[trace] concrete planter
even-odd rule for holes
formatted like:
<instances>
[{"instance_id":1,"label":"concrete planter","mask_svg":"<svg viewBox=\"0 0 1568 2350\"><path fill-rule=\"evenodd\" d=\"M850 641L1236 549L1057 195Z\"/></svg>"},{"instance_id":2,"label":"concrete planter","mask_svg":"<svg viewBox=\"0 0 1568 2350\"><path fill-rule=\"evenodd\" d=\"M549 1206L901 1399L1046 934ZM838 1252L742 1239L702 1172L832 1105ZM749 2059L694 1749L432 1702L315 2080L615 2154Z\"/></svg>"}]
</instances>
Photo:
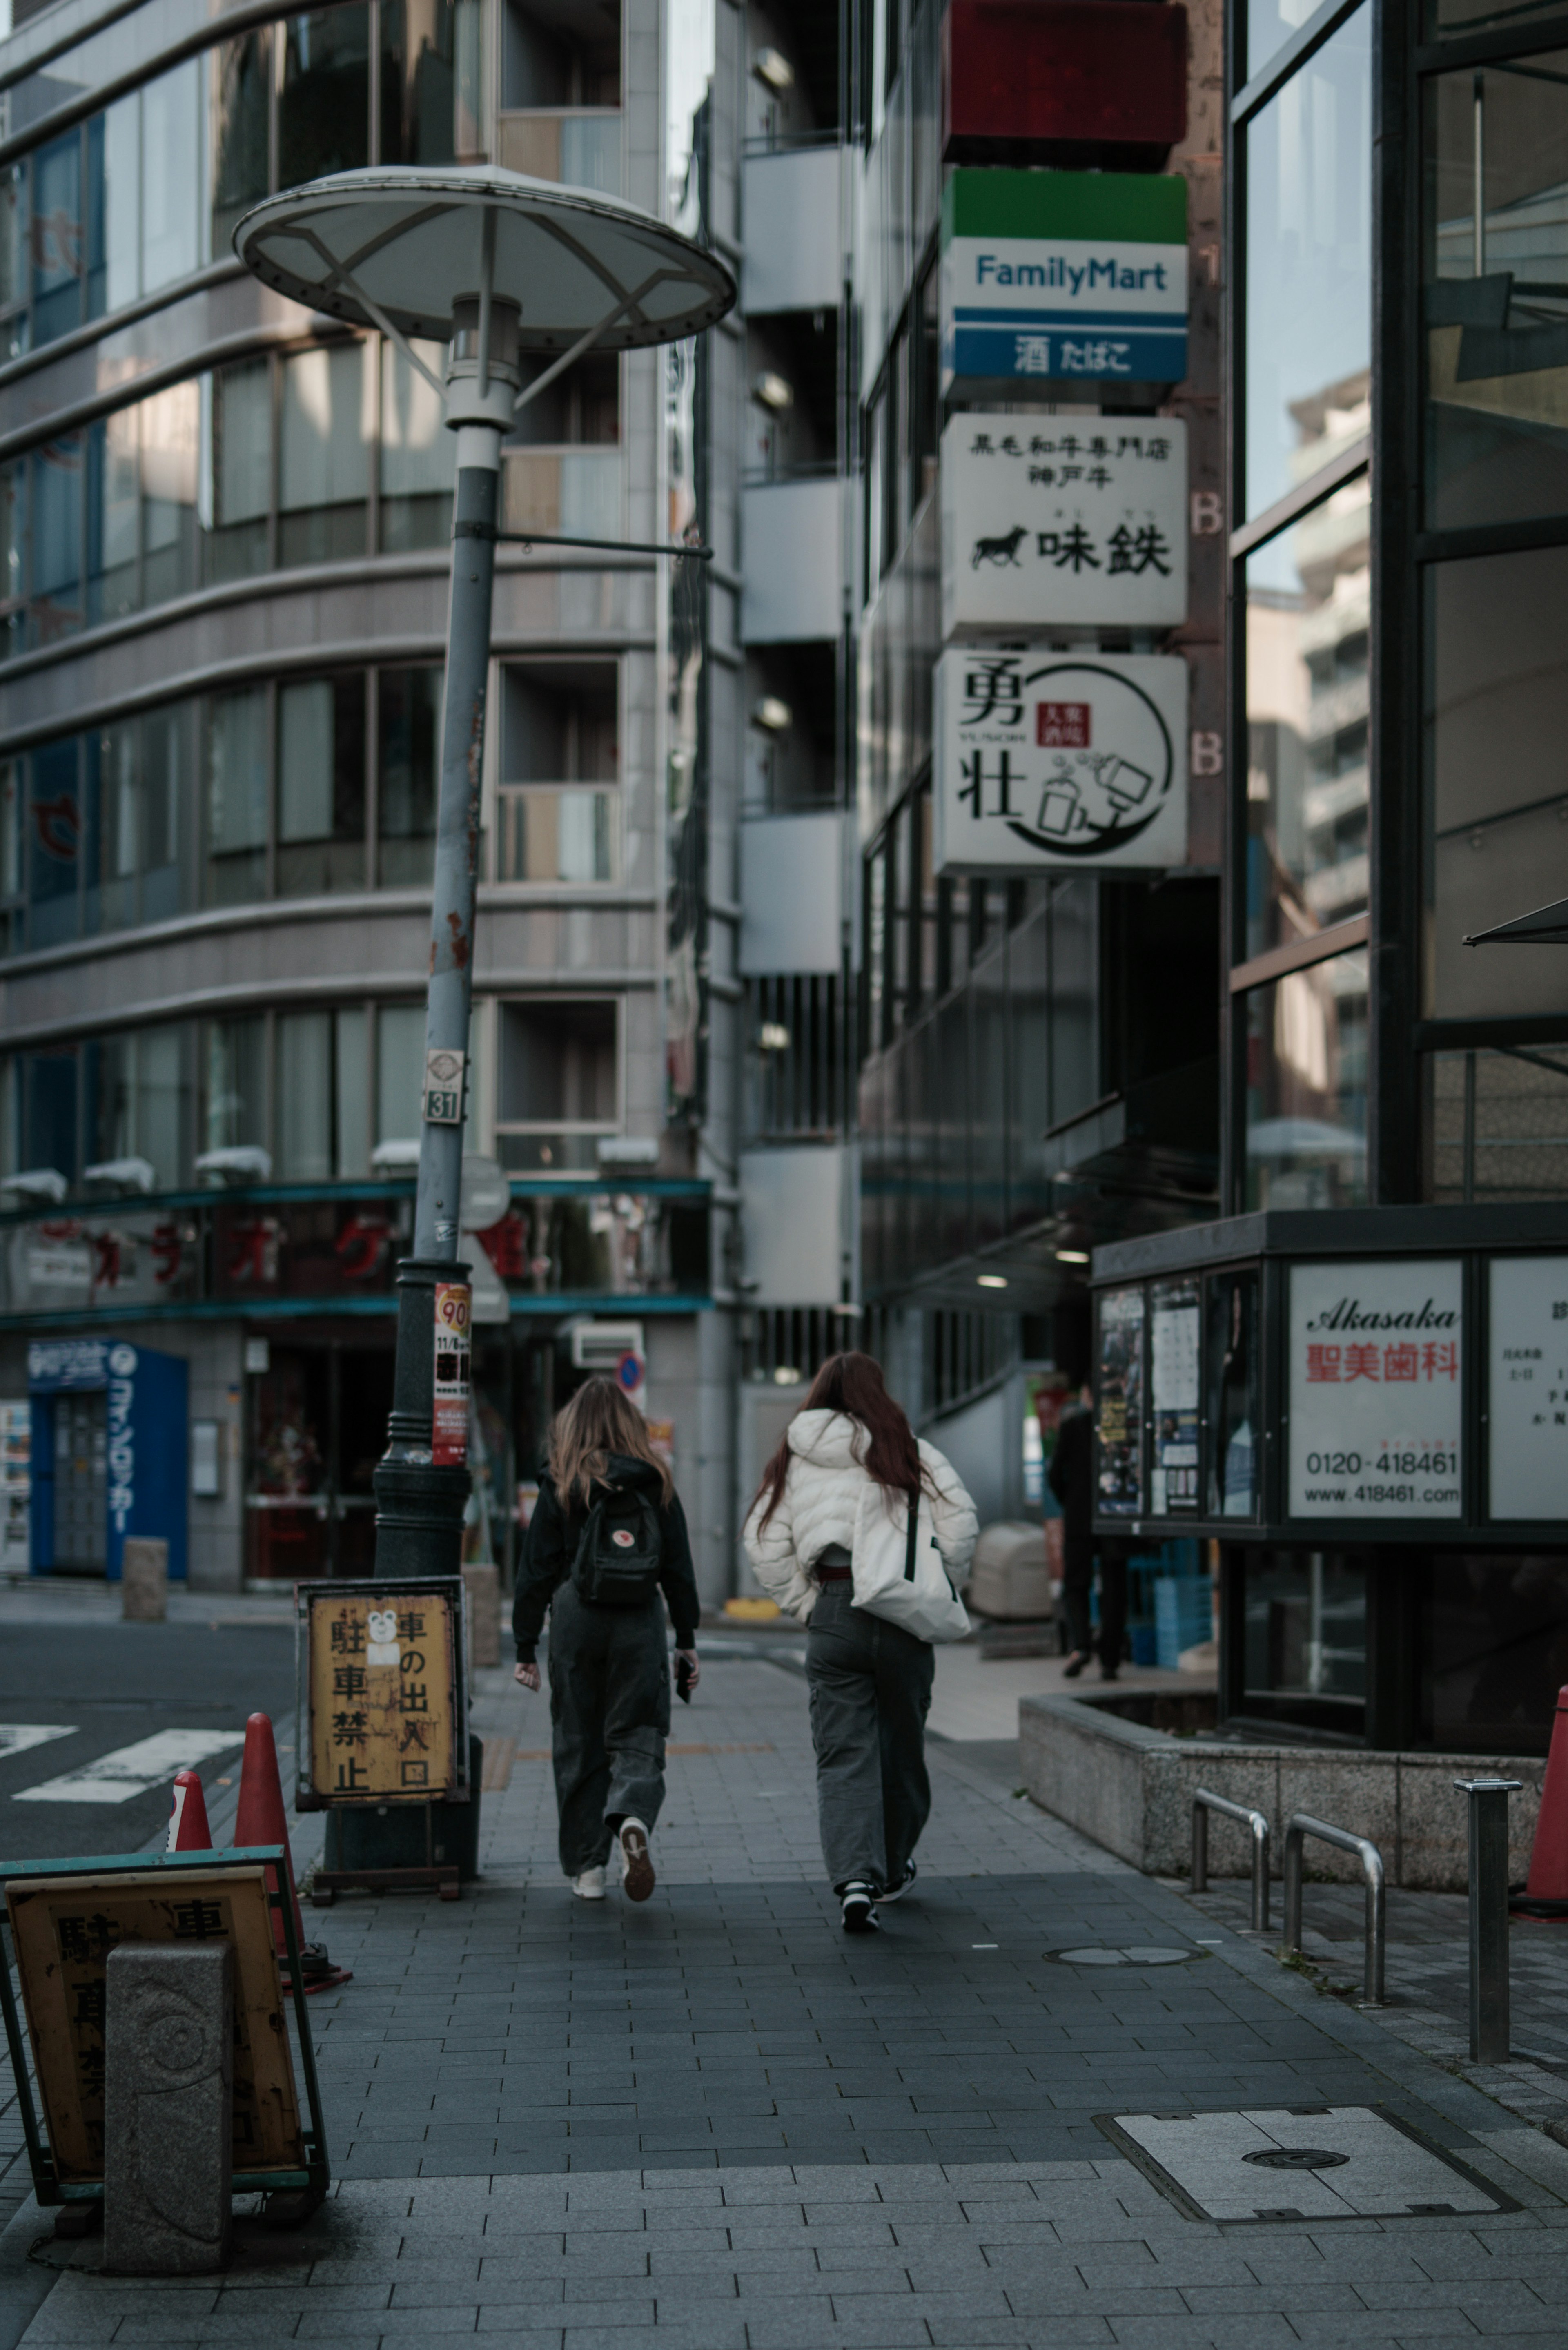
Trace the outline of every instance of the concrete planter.
<instances>
[{"instance_id":1,"label":"concrete planter","mask_svg":"<svg viewBox=\"0 0 1568 2350\"><path fill-rule=\"evenodd\" d=\"M1464 1891L1468 1882L1467 1804L1452 1784L1459 1778L1496 1773L1525 1783L1511 1802L1510 1881L1526 1876L1545 1770L1545 1759L1210 1742L1189 1733L1212 1721L1212 1698L1195 1692L1144 1701L1152 1721L1129 1721L1092 1698L1036 1696L1020 1700L1020 1754L1023 1780L1034 1800L1147 1874L1186 1877L1190 1862L1190 1795L1198 1785L1263 1811L1271 1820L1273 1872L1281 1872L1285 1820L1301 1810L1373 1839L1380 1847L1390 1884L1418 1889ZM1250 1873L1250 1854L1243 1830L1213 1814L1209 1828L1210 1874L1239 1877ZM1305 1857L1309 1875L1359 1883L1359 1865L1352 1856L1310 1842Z\"/></svg>"}]
</instances>

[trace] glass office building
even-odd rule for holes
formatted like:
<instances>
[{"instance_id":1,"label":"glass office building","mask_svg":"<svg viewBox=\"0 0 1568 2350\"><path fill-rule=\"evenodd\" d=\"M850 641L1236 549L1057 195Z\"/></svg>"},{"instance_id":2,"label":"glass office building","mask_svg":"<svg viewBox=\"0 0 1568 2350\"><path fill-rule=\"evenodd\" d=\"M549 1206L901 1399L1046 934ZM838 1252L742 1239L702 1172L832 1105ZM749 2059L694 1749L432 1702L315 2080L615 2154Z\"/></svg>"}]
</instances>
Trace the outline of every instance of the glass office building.
<instances>
[{"instance_id":1,"label":"glass office building","mask_svg":"<svg viewBox=\"0 0 1568 2350\"><path fill-rule=\"evenodd\" d=\"M0 65L0 1391L27 1394L29 1345L103 1333L187 1357L192 1431L191 1574L203 1582L366 1568L390 1385L393 1266L410 1232L454 456L432 391L381 337L352 334L262 289L233 257L234 225L267 192L350 166L491 161L624 197L739 254L736 178L745 120L742 39L728 11L553 0L358 0L301 13L60 1L16 17ZM732 807L739 761L741 552L732 430L741 362L732 336L661 354L585 358L524 413L503 454L507 527L645 543L695 524L720 558L701 586L636 554L507 546L498 555L468 1142L505 1180L466 1247L480 1267L475 1544L506 1561L552 1406L592 1365L641 1349L649 1414L667 1425L711 1593L731 1587L734 1189L732 1185L736 1003ZM89 1428L58 1473L103 1481L105 1451Z\"/></svg>"}]
</instances>

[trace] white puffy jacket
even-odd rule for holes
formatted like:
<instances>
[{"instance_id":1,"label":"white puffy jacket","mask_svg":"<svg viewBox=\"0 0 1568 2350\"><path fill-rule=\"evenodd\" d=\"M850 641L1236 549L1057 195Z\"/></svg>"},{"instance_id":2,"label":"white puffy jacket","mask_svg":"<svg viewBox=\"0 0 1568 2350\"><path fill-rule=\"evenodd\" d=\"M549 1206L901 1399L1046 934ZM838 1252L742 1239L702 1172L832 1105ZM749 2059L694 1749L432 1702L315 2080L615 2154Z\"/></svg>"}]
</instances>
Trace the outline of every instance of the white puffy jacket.
<instances>
[{"instance_id":1,"label":"white puffy jacket","mask_svg":"<svg viewBox=\"0 0 1568 2350\"><path fill-rule=\"evenodd\" d=\"M785 1612L804 1622L810 1617L820 1586L810 1572L824 1551L835 1544L852 1550L857 1505L869 1478L861 1462L868 1440L864 1425L846 1414L814 1409L798 1412L786 1431L792 1457L779 1502L765 1527L762 1523L763 1503L754 1505L743 1530L743 1544L761 1587ZM975 1508L960 1478L940 1451L920 1440L918 1451L936 1490L931 1507L933 1529L947 1573L956 1588L966 1584L979 1527Z\"/></svg>"}]
</instances>

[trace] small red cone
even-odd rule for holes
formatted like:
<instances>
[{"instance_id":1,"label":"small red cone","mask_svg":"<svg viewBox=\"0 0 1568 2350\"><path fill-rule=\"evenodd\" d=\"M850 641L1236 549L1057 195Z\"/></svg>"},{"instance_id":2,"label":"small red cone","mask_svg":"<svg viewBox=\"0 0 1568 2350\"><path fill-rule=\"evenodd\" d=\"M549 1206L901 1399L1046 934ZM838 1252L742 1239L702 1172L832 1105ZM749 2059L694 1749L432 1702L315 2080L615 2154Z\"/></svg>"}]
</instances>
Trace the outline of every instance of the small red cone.
<instances>
[{"instance_id":1,"label":"small red cone","mask_svg":"<svg viewBox=\"0 0 1568 2350\"><path fill-rule=\"evenodd\" d=\"M201 1776L195 1771L187 1769L177 1773L173 1784L171 1816L166 1850L170 1852L213 1849Z\"/></svg>"},{"instance_id":2,"label":"small red cone","mask_svg":"<svg viewBox=\"0 0 1568 2350\"><path fill-rule=\"evenodd\" d=\"M307 1993L351 1980L349 1972L334 1968L323 1944L306 1942L295 1882L278 1762L270 1718L259 1711L247 1719L234 1835L236 1846L282 1846L298 1950ZM286 1939L281 1909L272 1912L276 1954L287 1982ZM269 1887L273 1887L274 1871L268 1870Z\"/></svg>"},{"instance_id":3,"label":"small red cone","mask_svg":"<svg viewBox=\"0 0 1568 2350\"><path fill-rule=\"evenodd\" d=\"M1568 1918L1568 1686L1558 1692L1548 1760L1525 1891L1512 1898L1510 1907L1521 1914L1541 1918Z\"/></svg>"}]
</instances>

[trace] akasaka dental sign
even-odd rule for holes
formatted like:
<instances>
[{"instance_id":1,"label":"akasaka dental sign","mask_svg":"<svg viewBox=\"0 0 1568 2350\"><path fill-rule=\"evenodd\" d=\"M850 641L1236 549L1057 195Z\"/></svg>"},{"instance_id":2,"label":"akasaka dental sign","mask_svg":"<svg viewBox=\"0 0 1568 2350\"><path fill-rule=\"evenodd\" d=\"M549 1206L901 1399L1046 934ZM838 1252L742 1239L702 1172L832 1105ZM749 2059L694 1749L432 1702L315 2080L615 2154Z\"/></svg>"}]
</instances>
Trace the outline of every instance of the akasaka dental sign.
<instances>
[{"instance_id":1,"label":"akasaka dental sign","mask_svg":"<svg viewBox=\"0 0 1568 2350\"><path fill-rule=\"evenodd\" d=\"M1162 382L1179 381L1187 370L1188 247L1186 181L1178 175L959 170L950 173L944 191L941 277L942 390L970 397L981 386L1026 380Z\"/></svg>"},{"instance_id":2,"label":"akasaka dental sign","mask_svg":"<svg viewBox=\"0 0 1568 2350\"><path fill-rule=\"evenodd\" d=\"M1140 265L1111 254L1079 260L1076 251L1063 249L1040 263L1012 260L984 251L975 256L975 279L981 287L989 282L1000 286L1066 288L1073 298L1097 289L1127 293L1150 290L1162 294L1169 292L1169 265L1166 257Z\"/></svg>"}]
</instances>

